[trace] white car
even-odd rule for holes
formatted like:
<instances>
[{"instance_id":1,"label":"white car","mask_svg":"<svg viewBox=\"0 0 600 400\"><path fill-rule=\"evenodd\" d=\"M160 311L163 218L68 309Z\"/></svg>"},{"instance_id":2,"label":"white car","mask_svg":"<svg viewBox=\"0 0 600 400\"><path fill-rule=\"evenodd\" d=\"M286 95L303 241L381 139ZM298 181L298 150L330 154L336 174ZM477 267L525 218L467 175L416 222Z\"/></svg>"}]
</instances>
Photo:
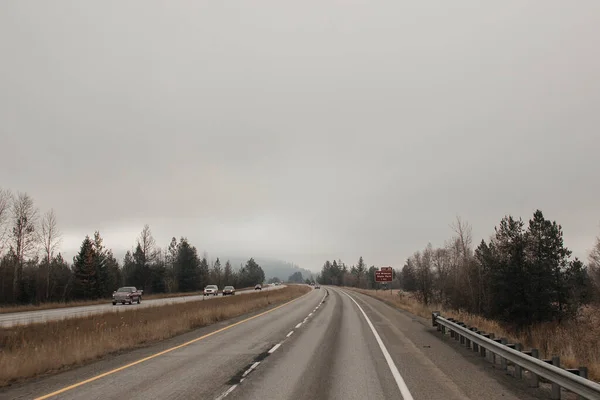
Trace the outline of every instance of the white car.
<instances>
[{"instance_id":1,"label":"white car","mask_svg":"<svg viewBox=\"0 0 600 400\"><path fill-rule=\"evenodd\" d=\"M203 295L205 296L212 295L217 296L218 294L218 286L216 285L207 285L204 289Z\"/></svg>"}]
</instances>

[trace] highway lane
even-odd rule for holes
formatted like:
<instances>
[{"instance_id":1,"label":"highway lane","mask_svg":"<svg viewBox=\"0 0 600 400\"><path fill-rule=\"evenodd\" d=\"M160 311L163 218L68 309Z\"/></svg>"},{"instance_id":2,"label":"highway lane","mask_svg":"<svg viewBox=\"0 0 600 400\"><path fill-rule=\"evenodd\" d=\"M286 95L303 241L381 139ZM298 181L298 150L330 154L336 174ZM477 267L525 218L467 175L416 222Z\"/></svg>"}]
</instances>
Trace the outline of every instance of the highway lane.
<instances>
[{"instance_id":1,"label":"highway lane","mask_svg":"<svg viewBox=\"0 0 600 400\"><path fill-rule=\"evenodd\" d=\"M471 399L508 400L533 399L528 394L502 384L479 366L468 361L439 339L431 334L432 328L415 322L412 318L372 298L352 292L328 288L331 293L324 309L309 325L298 330L295 341L285 345L261 366L252 372L252 376L229 394L226 400L245 399L403 399L431 399L458 400ZM391 358L410 394L401 396L399 383L395 381L392 371L363 312L371 322Z\"/></svg>"},{"instance_id":2,"label":"highway lane","mask_svg":"<svg viewBox=\"0 0 600 400\"><path fill-rule=\"evenodd\" d=\"M146 399L150 398L231 400L236 399L429 399L480 399L501 400L534 399L527 391L509 385L495 374L485 370L478 358L468 359L436 335L435 329L407 314L394 309L370 297L329 287L323 287L275 310L229 327L223 324L190 333L186 340L215 332L192 343L131 366L128 364L178 343L173 341L151 348L140 350L0 392L0 399L34 398L68 387L67 391L47 398L58 399ZM109 375L94 379L105 372ZM81 386L68 388L75 383Z\"/></svg>"},{"instance_id":3,"label":"highway lane","mask_svg":"<svg viewBox=\"0 0 600 400\"><path fill-rule=\"evenodd\" d=\"M74 307L68 307L44 310L0 314L0 327L9 327L17 325L23 325L77 317L110 312L116 312L130 309L133 307L151 307L169 304L174 304L202 300L211 300L218 296L212 296L194 295L192 296L187 296L147 300L142 300L141 304L125 305L117 304L119 305L113 306L109 299L106 304L95 305ZM285 287L285 285L264 287L262 290L276 290ZM254 289L237 291L235 295L240 295L254 292ZM218 297L223 296L219 293Z\"/></svg>"}]
</instances>

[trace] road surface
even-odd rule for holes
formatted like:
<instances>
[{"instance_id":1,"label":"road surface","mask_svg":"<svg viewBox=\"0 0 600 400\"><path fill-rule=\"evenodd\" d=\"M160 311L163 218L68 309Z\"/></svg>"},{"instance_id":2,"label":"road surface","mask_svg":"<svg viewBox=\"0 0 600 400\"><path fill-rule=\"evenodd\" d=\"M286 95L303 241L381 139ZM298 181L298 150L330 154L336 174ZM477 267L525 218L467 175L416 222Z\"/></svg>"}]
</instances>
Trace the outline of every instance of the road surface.
<instances>
[{"instance_id":1,"label":"road surface","mask_svg":"<svg viewBox=\"0 0 600 400\"><path fill-rule=\"evenodd\" d=\"M182 303L191 301L206 300L214 299L217 296L211 296L195 295L193 296L187 296L157 299L148 300L142 299L141 304L125 305L118 304L114 307L108 299L106 304L75 307L68 307L35 311L20 312L0 314L0 327L10 327L16 325L23 325L77 317L110 312L116 312L129 309L132 307L151 307L168 304ZM261 290L276 290L285 287L285 285L267 286ZM255 289L244 290L236 291L236 295L253 293ZM223 296L220 293L218 297Z\"/></svg>"},{"instance_id":2,"label":"road surface","mask_svg":"<svg viewBox=\"0 0 600 400\"><path fill-rule=\"evenodd\" d=\"M0 399L140 399L208 399L212 400L255 399L374 399L434 399L454 400L474 399L504 400L533 399L525 390L507 384L502 376L486 369L478 357L467 358L448 342L443 340L425 321L396 310L370 297L336 288L322 287L282 306L260 313L204 328L150 347L106 359L84 367L0 391Z\"/></svg>"}]
</instances>

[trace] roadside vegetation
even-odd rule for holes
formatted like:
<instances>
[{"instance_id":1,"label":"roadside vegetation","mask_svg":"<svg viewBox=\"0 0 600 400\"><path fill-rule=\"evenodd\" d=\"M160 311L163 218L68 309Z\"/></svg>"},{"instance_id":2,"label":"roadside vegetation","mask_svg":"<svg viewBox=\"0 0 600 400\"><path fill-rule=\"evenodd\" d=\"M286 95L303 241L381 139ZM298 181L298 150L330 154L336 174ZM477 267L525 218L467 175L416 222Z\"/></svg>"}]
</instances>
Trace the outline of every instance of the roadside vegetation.
<instances>
[{"instance_id":1,"label":"roadside vegetation","mask_svg":"<svg viewBox=\"0 0 600 400\"><path fill-rule=\"evenodd\" d=\"M93 361L109 354L144 346L208 325L280 304L298 297L310 291L309 287L292 285L279 290L253 293L216 299L211 301L200 301L144 308L131 308L117 313L111 312L104 314L11 328L0 329L0 387L16 381L59 371Z\"/></svg>"},{"instance_id":2,"label":"roadside vegetation","mask_svg":"<svg viewBox=\"0 0 600 400\"><path fill-rule=\"evenodd\" d=\"M526 224L522 219L509 216L502 218L489 240L483 240L473 249L471 226L459 218L452 226L454 234L442 247L435 248L431 243L407 259L402 269L396 270L390 287L403 290L391 297L389 292L369 291L370 295L384 299L405 310L429 318L434 309L487 332L493 332L529 347L538 348L544 357L560 355L562 365L570 367L587 366L592 379L600 381L600 237L596 241L587 263L574 257L564 243L562 227L554 221L547 220L539 209ZM374 281L375 266L368 267L361 256L356 265L348 266L341 261L326 261L318 278L319 283L365 289L374 289L382 286Z\"/></svg>"},{"instance_id":3,"label":"roadside vegetation","mask_svg":"<svg viewBox=\"0 0 600 400\"><path fill-rule=\"evenodd\" d=\"M91 301L97 304L110 297L111 293L121 286L134 286L143 290L146 298L157 294L163 297L178 296L196 292L211 283L221 287L228 285L238 288L251 287L266 280L263 268L251 259L235 268L230 261L210 260L205 252L201 257L197 249L184 237L174 238L161 249L156 243L149 226L144 226L132 249L126 253L122 261L117 260L112 251L105 246L101 234L97 231L83 238L79 252L70 263L60 252L61 235L56 214L52 209L41 215L32 198L26 193L16 193L0 188L0 312L6 312L16 306L25 305L31 309L41 309L70 306L77 303ZM44 303L53 303L50 307Z\"/></svg>"},{"instance_id":4,"label":"roadside vegetation","mask_svg":"<svg viewBox=\"0 0 600 400\"><path fill-rule=\"evenodd\" d=\"M430 320L432 311L440 311L445 318L455 318L470 326L474 326L483 331L494 333L496 337L507 337L511 343L521 343L526 349L535 348L540 349L540 356L546 358L556 355L560 356L562 366L568 368L588 367L589 379L600 381L600 306L584 306L575 319L560 324L556 322L548 322L534 325L526 331L517 332L506 328L503 324L497 321L464 311L460 311L437 304L431 303L427 305L415 298L411 293L400 290L386 291L370 289L348 288L360 293L365 294L383 301L390 305Z\"/></svg>"}]
</instances>

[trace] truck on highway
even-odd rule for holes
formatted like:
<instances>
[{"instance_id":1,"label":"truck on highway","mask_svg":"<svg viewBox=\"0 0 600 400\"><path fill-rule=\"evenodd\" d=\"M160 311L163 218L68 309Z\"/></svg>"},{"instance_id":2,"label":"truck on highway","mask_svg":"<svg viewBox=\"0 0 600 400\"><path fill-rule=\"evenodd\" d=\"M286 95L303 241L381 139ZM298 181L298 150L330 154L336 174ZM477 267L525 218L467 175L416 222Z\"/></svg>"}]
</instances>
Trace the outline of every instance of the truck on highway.
<instances>
[{"instance_id":1,"label":"truck on highway","mask_svg":"<svg viewBox=\"0 0 600 400\"><path fill-rule=\"evenodd\" d=\"M137 304L140 304L142 300L143 290L139 290L135 287L131 286L132 287L122 287L120 288L112 294L112 304L115 305L118 303L125 304L133 304L133 302L137 302Z\"/></svg>"}]
</instances>

